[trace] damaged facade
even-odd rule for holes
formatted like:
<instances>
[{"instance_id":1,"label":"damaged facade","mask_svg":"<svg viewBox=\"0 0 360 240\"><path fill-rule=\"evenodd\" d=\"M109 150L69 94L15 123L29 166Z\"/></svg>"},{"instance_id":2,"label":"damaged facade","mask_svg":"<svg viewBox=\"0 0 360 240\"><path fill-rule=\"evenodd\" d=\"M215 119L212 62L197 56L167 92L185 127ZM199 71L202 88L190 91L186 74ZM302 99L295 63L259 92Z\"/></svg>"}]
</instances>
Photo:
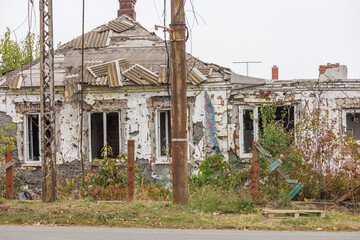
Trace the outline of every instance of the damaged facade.
<instances>
[{"instance_id":1,"label":"damaged facade","mask_svg":"<svg viewBox=\"0 0 360 240\"><path fill-rule=\"evenodd\" d=\"M85 153L86 167L91 168L92 159L101 157L101 150L106 145L111 146L114 156L126 152L128 139L135 140L135 163L139 165L140 175L152 182L162 177L171 159L171 116L169 75L168 62L169 56L168 47L163 40L145 29L135 21L134 0L120 1L127 9L119 12L118 18L85 34L85 54L83 92L83 133L80 132L81 114L80 108L81 94L81 36L62 46L55 52L56 130L56 143L57 149L56 160L60 177L70 177L81 171L80 152ZM241 167L250 161L252 141L257 139L259 108L263 102L270 100L275 102L280 108L288 106L288 126L295 127L298 111L307 106L314 107L316 103L321 109L330 113L330 117L338 119L339 127L344 133L351 133L360 141L360 126L357 121L360 116L360 80L347 79L346 66L328 65L321 67L319 79L309 80L278 80L278 67L273 68L272 80L247 77L233 73L229 69L203 62L187 54L187 67L188 151L190 171L195 170L198 165L209 154L224 154L225 160L235 163ZM2 124L14 122L17 126L16 168L24 170L19 177L31 187L39 187L41 183L40 115L39 60L20 69L14 70L0 77L0 117ZM80 151L81 133L83 137L83 149Z\"/></svg>"},{"instance_id":2,"label":"damaged facade","mask_svg":"<svg viewBox=\"0 0 360 240\"><path fill-rule=\"evenodd\" d=\"M139 166L141 174L151 181L160 177L170 158L171 126L170 97L167 47L162 39L145 29L134 20L126 15L121 15L116 19L85 34L85 64L83 90L84 107L83 124L84 133L80 132L81 48L81 37L77 38L59 48L55 53L56 130L57 160L59 174L63 177L68 177L81 170L80 157L80 139L83 134L83 151L89 169L93 158L101 158L101 149L106 145L113 147L113 156L127 152L127 140L131 139L136 141L136 162ZM41 174L40 124L39 61L35 61L28 66L9 72L1 77L0 109L1 115L8 123L12 122L17 124L17 148L19 153L16 166L23 169L22 178L31 186L40 186ZM229 144L228 137L228 111L231 107L227 100L230 94L230 70L213 64L207 64L187 54L188 65L187 90L189 162L193 167L207 155L213 153L213 147L207 148L206 128L205 96L210 97L211 103L215 110L215 119L220 151L226 154Z\"/></svg>"},{"instance_id":3,"label":"damaged facade","mask_svg":"<svg viewBox=\"0 0 360 240\"><path fill-rule=\"evenodd\" d=\"M352 137L360 142L360 126L359 122L360 112L360 79L347 79L347 66L336 64L326 64L319 67L319 79L278 80L278 69L275 65L272 73L273 79L269 80L238 76L232 77L232 89L229 103L233 106L232 121L238 123L236 127L236 136L234 140L235 147L234 150L239 162L245 163L249 161L252 156L251 141L256 140L261 127L259 121L260 117L260 108L265 104L272 103L277 106L277 115L281 116L281 110L287 108L287 113L285 117L285 125L290 129L294 128L301 113L304 110L310 111L316 109L336 122L336 128L340 134Z\"/></svg>"}]
</instances>

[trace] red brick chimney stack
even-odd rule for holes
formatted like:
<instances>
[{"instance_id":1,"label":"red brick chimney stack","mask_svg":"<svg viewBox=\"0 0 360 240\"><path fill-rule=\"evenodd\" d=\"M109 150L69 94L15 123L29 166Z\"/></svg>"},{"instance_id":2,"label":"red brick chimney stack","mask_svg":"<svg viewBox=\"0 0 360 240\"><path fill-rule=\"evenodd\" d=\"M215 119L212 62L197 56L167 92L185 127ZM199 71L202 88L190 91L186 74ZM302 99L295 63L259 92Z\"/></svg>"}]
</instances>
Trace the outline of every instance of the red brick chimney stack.
<instances>
[{"instance_id":1,"label":"red brick chimney stack","mask_svg":"<svg viewBox=\"0 0 360 240\"><path fill-rule=\"evenodd\" d=\"M278 80L279 78L279 70L277 66L275 64L272 68L272 80Z\"/></svg>"},{"instance_id":2,"label":"red brick chimney stack","mask_svg":"<svg viewBox=\"0 0 360 240\"><path fill-rule=\"evenodd\" d=\"M136 20L136 18L135 5L137 0L119 0L120 5L120 9L118 11L118 17L119 17L124 14L125 14L135 20Z\"/></svg>"},{"instance_id":3,"label":"red brick chimney stack","mask_svg":"<svg viewBox=\"0 0 360 240\"><path fill-rule=\"evenodd\" d=\"M336 68L340 66L340 64L338 63L335 64L327 63L327 65L320 65L319 68L319 76L323 74L324 74L327 69Z\"/></svg>"}]
</instances>

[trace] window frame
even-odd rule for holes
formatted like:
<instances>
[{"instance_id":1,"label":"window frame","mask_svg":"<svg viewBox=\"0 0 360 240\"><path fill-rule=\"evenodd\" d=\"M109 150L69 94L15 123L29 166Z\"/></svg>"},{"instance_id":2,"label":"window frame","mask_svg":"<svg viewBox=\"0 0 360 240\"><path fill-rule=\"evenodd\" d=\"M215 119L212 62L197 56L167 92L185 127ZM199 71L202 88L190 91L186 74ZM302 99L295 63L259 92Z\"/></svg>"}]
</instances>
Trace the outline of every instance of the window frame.
<instances>
[{"instance_id":1,"label":"window frame","mask_svg":"<svg viewBox=\"0 0 360 240\"><path fill-rule=\"evenodd\" d=\"M156 157L157 161L164 162L166 162L168 158L167 156L161 156L161 150L160 131L160 113L163 112L170 112L171 115L171 109L169 108L159 108L161 109L156 109L156 120L155 124L156 128ZM166 115L166 125L165 129L166 129L167 144L171 143L171 139L169 139L168 126L168 119L169 115L167 113ZM171 123L171 118L170 121Z\"/></svg>"},{"instance_id":2,"label":"window frame","mask_svg":"<svg viewBox=\"0 0 360 240\"><path fill-rule=\"evenodd\" d=\"M252 141L258 141L259 125L259 112L260 106L259 106L240 105L242 106L239 106L239 149L240 147L239 153L239 157L242 158L252 158L252 153L244 153L244 135L243 133L244 129L243 118L243 114L244 110L253 110L253 114L254 118L253 120L254 128L254 140ZM286 105L278 106L276 107L281 107L286 106L293 107L294 111L294 127L296 127L297 120L297 115L298 105L296 104L292 104L290 105ZM359 111L360 113L360 108Z\"/></svg>"},{"instance_id":3,"label":"window frame","mask_svg":"<svg viewBox=\"0 0 360 240\"><path fill-rule=\"evenodd\" d=\"M104 139L102 147L106 145L107 143L107 114L110 113L116 113L118 114L119 124L119 154L121 154L121 147L122 141L121 132L121 112L119 111L104 111L106 112L99 111L95 111L93 112L89 112L88 115L88 120L89 138L88 136L89 142L88 146L89 152L89 158L91 163L93 161L92 152L92 139L91 120L92 114L98 113L102 113L103 127L103 139Z\"/></svg>"},{"instance_id":4,"label":"window frame","mask_svg":"<svg viewBox=\"0 0 360 240\"><path fill-rule=\"evenodd\" d=\"M24 163L27 164L41 165L42 161L41 155L42 151L41 146L41 120L40 113L27 113L29 114L24 114L24 151L25 149L24 158ZM28 119L30 115L34 116L37 115L39 120L39 129L38 133L39 145L39 161L34 161L33 158L30 158L29 145L29 139L30 135L29 130L29 125L28 127L29 122Z\"/></svg>"},{"instance_id":5,"label":"window frame","mask_svg":"<svg viewBox=\"0 0 360 240\"><path fill-rule=\"evenodd\" d=\"M360 109L352 108L348 108L346 109L342 109L342 135L345 136L346 136L347 128L348 128L347 126L347 122L346 115L349 113L354 113L354 111L356 115L356 113L360 114ZM355 139L357 143L360 143L360 137L359 140L357 140Z\"/></svg>"},{"instance_id":6,"label":"window frame","mask_svg":"<svg viewBox=\"0 0 360 240\"><path fill-rule=\"evenodd\" d=\"M239 140L240 154L240 158L250 158L252 157L252 153L245 153L244 148L245 144L244 143L244 136L243 131L244 133L244 123L243 118L244 110L252 110L254 119L253 118L254 134L254 140L252 141L257 141L258 139L258 111L259 107L245 106L239 106Z\"/></svg>"},{"instance_id":7,"label":"window frame","mask_svg":"<svg viewBox=\"0 0 360 240\"><path fill-rule=\"evenodd\" d=\"M160 133L160 124L159 126L160 118L160 112L166 111L170 111L170 115L171 113L171 108L156 108L155 111L155 149L155 156L156 158L155 163L158 164L168 164L170 159L171 162L171 157L168 158L167 156L161 156L161 152ZM188 151L188 161L190 164L190 147L188 142L187 153ZM190 132L191 131L187 130L187 138L189 141L190 137ZM190 110L191 109L187 108L187 113L189 117L190 115ZM171 143L173 139L169 139L169 143ZM187 122L187 128L189 123L190 122ZM170 125L171 123L171 118L170 120ZM188 117L187 118L187 120L188 121Z\"/></svg>"}]
</instances>

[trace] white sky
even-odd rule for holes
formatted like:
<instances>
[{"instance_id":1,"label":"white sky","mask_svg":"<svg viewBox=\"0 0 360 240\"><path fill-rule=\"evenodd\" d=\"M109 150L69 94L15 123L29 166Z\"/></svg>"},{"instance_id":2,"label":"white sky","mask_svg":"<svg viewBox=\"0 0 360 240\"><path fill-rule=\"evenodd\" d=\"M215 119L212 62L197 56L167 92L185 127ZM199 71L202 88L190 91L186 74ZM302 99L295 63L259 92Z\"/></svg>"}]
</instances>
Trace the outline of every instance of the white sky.
<instances>
[{"instance_id":1,"label":"white sky","mask_svg":"<svg viewBox=\"0 0 360 240\"><path fill-rule=\"evenodd\" d=\"M189 28L193 30L186 50L206 62L212 62L227 67L240 74L246 74L246 66L242 64L232 64L236 61L262 61L262 64L249 64L249 75L258 77L271 78L271 65L278 65L280 79L309 78L318 78L318 65L330 62L348 65L348 78L360 78L360 0L210 0L192 0L194 9L197 13L198 25L194 19L190 0L186 0L187 17L189 21ZM54 26L55 42L65 43L81 34L82 0L53 0L54 6ZM86 13L85 30L88 31L117 17L117 11L119 7L118 0L86 0ZM7 26L14 30L22 24L28 15L28 0L0 0L0 36L4 35ZM137 0L136 8L137 16L137 21L150 31L154 31L154 24L161 24L164 0ZM34 0L36 13L32 18L32 27L38 35L39 15L38 4L39 0ZM24 37L29 26L27 21L15 32L18 40ZM170 12L169 0L167 11ZM164 36L159 30L158 35Z\"/></svg>"}]
</instances>

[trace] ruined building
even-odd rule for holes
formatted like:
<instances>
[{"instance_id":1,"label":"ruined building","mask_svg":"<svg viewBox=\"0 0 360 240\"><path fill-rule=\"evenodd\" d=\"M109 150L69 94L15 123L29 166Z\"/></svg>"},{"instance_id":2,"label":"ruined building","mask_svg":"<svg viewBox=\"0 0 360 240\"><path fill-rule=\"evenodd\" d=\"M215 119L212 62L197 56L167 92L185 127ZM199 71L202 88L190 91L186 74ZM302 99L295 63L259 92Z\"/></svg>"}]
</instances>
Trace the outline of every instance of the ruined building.
<instances>
[{"instance_id":1,"label":"ruined building","mask_svg":"<svg viewBox=\"0 0 360 240\"><path fill-rule=\"evenodd\" d=\"M169 161L171 151L169 147L171 140L171 125L169 77L168 63L169 57L169 46L159 37L145 29L137 22L134 8L135 0L120 0L119 17L85 34L85 53L83 134L80 130L80 121L81 53L81 36L60 47L55 53L56 128L57 160L59 176L68 177L81 170L80 157L80 139L82 133L84 138L83 150L88 169L91 165L92 159L101 157L101 150L105 145L112 146L113 156L127 152L127 140L132 139L136 141L136 162L139 166L142 175L151 180L159 177L164 167ZM216 151L225 153L228 147L227 136L227 111L230 107L226 100L230 92L230 70L213 64L205 63L187 54L188 75L187 79L188 93L188 138L190 146L188 155L191 166L204 158L205 154ZM40 133L40 123L39 119L40 107L40 96L39 92L40 68L39 59L30 64L6 74L0 78L0 117L7 123L14 122L17 126L17 168L23 168L22 177L31 186L40 186L41 178ZM218 136L220 140L207 146L206 134L214 134L213 129L208 133L204 126L206 117L206 97L211 107L215 107L217 122L222 124L218 128Z\"/></svg>"},{"instance_id":2,"label":"ruined building","mask_svg":"<svg viewBox=\"0 0 360 240\"><path fill-rule=\"evenodd\" d=\"M169 47L165 41L144 28L136 21L135 0L121 0L117 18L85 34L84 106L83 125L84 132L80 133L81 37L74 39L55 51L56 130L57 160L59 176L67 178L81 171L80 156L80 138L83 133L83 149L87 168L90 168L93 158L101 158L101 150L105 145L112 146L114 157L127 151L127 139L135 140L136 145L135 156L141 175L150 181L160 178L171 158L171 125L169 71L168 67L169 55ZM241 166L247 164L251 158L251 142L257 139L259 108L264 101L274 100L280 109L288 105L288 124L290 128L295 126L299 110L317 103L317 107L329 112L331 117L338 119L339 129L345 133L351 133L360 141L360 80L347 79L346 66L334 65L321 66L319 78L310 80L279 80L279 69L274 65L271 80L248 77L235 74L229 69L213 64L206 63L187 54L188 63L187 90L189 160L190 172L209 154L223 154L226 161L231 161ZM40 133L40 120L39 59L20 69L11 71L0 77L0 114L1 124L15 122L17 137L15 156L17 169L23 169L20 176L30 187L41 186Z\"/></svg>"}]
</instances>

